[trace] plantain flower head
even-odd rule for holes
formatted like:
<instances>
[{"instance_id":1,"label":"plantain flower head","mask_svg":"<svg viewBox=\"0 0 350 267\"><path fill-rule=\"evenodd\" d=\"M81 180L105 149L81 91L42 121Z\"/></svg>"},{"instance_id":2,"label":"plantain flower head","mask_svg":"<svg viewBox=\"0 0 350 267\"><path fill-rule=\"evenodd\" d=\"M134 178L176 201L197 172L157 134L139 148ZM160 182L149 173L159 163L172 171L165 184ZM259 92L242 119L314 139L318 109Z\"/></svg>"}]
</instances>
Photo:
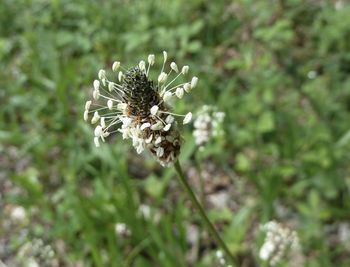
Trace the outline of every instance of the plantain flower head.
<instances>
[{"instance_id":1,"label":"plantain flower head","mask_svg":"<svg viewBox=\"0 0 350 267\"><path fill-rule=\"evenodd\" d=\"M100 141L104 142L107 137L117 132L121 133L123 139L131 139L133 146L139 154L146 150L150 151L162 166L168 166L176 160L180 152L181 144L180 134L178 128L178 118L181 118L182 124L186 124L190 122L192 117L191 111L184 115L173 113L168 102L176 98L181 99L185 93L189 93L192 89L196 87L198 81L198 77L193 77L186 82L179 84L177 81L180 76L186 76L189 70L189 66L184 66L180 69L175 62L167 63L167 54L164 50L163 55L163 63L159 74L154 80L150 76L150 68L155 64L155 55L149 55L147 61L141 60L137 65L130 68L124 68L119 61L115 61L112 65L110 77L115 77L115 79L108 79L108 73L104 70L98 71L98 78L93 83L92 99L87 101L85 105L84 120L96 125L94 131L94 143L98 148L100 145Z\"/></svg>"}]
</instances>

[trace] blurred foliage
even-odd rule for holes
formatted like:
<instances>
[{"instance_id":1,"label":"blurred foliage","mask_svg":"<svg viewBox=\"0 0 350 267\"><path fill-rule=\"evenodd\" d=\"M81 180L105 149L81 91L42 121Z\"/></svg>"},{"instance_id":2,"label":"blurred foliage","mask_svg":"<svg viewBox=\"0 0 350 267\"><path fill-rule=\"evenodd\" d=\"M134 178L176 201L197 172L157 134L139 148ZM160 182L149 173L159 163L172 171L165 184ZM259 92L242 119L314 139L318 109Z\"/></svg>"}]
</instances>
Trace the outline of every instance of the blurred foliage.
<instances>
[{"instance_id":1,"label":"blurred foliage","mask_svg":"<svg viewBox=\"0 0 350 267\"><path fill-rule=\"evenodd\" d=\"M186 222L198 222L184 201L185 196L170 193L177 187L172 169L162 169L149 158L136 160L130 145L117 138L98 150L93 146L91 129L81 121L85 100L98 69L109 66L116 58L131 65L152 52L159 56L164 49L180 64L189 64L192 73L200 78L199 86L187 99L187 103L179 103L177 110L196 109L205 104L215 105L225 112L225 139L209 144L200 160L209 159L226 171L244 179L257 190L251 201L235 213L213 211L213 219L223 221L226 241L241 259L249 258L251 262L258 262L256 241L250 240L249 246L242 242L250 236L248 224L256 225L281 216L278 210L283 207L286 217L296 223L306 259L306 266L349 266L349 252L340 244L333 244L327 233L327 226L350 220L350 75L350 7L343 1L312 0L258 1L249 0L229 1L180 0L172 1L153 0L149 1L123 0L115 1L69 0L1 0L0 6L0 159L7 164L2 167L10 180L22 189L21 194L7 194L4 201L25 206L33 215L32 233L50 240L65 240L65 262L83 262L85 266L187 266L186 256L189 246L186 240ZM193 164L194 143L187 129L183 160ZM161 213L159 221L145 220L139 213L140 203L150 204L153 215ZM126 240L113 234L116 222L126 223L133 234ZM213 266L210 258L215 250L207 250L194 266Z\"/></svg>"}]
</instances>

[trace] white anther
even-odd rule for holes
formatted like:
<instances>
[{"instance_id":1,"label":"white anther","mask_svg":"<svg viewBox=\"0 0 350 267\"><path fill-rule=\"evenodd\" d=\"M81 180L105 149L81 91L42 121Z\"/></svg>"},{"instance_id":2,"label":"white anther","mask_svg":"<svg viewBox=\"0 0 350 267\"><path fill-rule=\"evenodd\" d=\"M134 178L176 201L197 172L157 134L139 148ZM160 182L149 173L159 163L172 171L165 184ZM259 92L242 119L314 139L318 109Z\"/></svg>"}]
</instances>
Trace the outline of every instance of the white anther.
<instances>
[{"instance_id":1,"label":"white anther","mask_svg":"<svg viewBox=\"0 0 350 267\"><path fill-rule=\"evenodd\" d=\"M171 98L172 96L172 92L168 91L167 90L164 94L163 98L164 102L168 102Z\"/></svg>"},{"instance_id":2,"label":"white anther","mask_svg":"<svg viewBox=\"0 0 350 267\"><path fill-rule=\"evenodd\" d=\"M100 95L100 91L97 89L98 90L93 90L93 98L96 100L98 100Z\"/></svg>"},{"instance_id":3,"label":"white anther","mask_svg":"<svg viewBox=\"0 0 350 267\"><path fill-rule=\"evenodd\" d=\"M152 115L156 115L159 109L160 108L156 105L152 106L152 108L150 110L150 111Z\"/></svg>"},{"instance_id":4,"label":"white anther","mask_svg":"<svg viewBox=\"0 0 350 267\"><path fill-rule=\"evenodd\" d=\"M183 66L181 71L183 75L187 74L189 70L189 66L185 65L186 66Z\"/></svg>"},{"instance_id":5,"label":"white anther","mask_svg":"<svg viewBox=\"0 0 350 267\"><path fill-rule=\"evenodd\" d=\"M94 143L96 147L100 147L99 138L100 137L94 137Z\"/></svg>"},{"instance_id":6,"label":"white anther","mask_svg":"<svg viewBox=\"0 0 350 267\"><path fill-rule=\"evenodd\" d=\"M100 117L97 111L95 111L93 117L91 121L92 124L95 124L100 118Z\"/></svg>"},{"instance_id":7,"label":"white anther","mask_svg":"<svg viewBox=\"0 0 350 267\"><path fill-rule=\"evenodd\" d=\"M102 128L105 128L106 126L105 121L105 117L101 117L100 123Z\"/></svg>"},{"instance_id":8,"label":"white anther","mask_svg":"<svg viewBox=\"0 0 350 267\"><path fill-rule=\"evenodd\" d=\"M109 99L107 102L107 106L111 111L113 107L113 100Z\"/></svg>"},{"instance_id":9,"label":"white anther","mask_svg":"<svg viewBox=\"0 0 350 267\"><path fill-rule=\"evenodd\" d=\"M157 157L162 157L164 153L164 149L162 147L158 147L156 150L156 153Z\"/></svg>"},{"instance_id":10,"label":"white anther","mask_svg":"<svg viewBox=\"0 0 350 267\"><path fill-rule=\"evenodd\" d=\"M181 99L183 97L184 93L184 92L183 88L179 87L180 88L177 88L175 93L177 97Z\"/></svg>"},{"instance_id":11,"label":"white anther","mask_svg":"<svg viewBox=\"0 0 350 267\"><path fill-rule=\"evenodd\" d=\"M99 90L100 82L99 80L94 80L93 85L93 86L95 90Z\"/></svg>"},{"instance_id":12,"label":"white anther","mask_svg":"<svg viewBox=\"0 0 350 267\"><path fill-rule=\"evenodd\" d=\"M139 62L139 68L141 71L145 71L146 67L145 60L144 62L143 60Z\"/></svg>"},{"instance_id":13,"label":"white anther","mask_svg":"<svg viewBox=\"0 0 350 267\"><path fill-rule=\"evenodd\" d=\"M103 129L101 125L97 125L94 131L94 135L97 137L100 137L103 133Z\"/></svg>"},{"instance_id":14,"label":"white anther","mask_svg":"<svg viewBox=\"0 0 350 267\"><path fill-rule=\"evenodd\" d=\"M191 89L195 88L197 84L198 80L198 78L197 77L193 77L191 81Z\"/></svg>"},{"instance_id":15,"label":"white anther","mask_svg":"<svg viewBox=\"0 0 350 267\"><path fill-rule=\"evenodd\" d=\"M127 104L125 103L120 103L118 104L117 105L117 109L122 110L120 111L124 111L127 107Z\"/></svg>"},{"instance_id":16,"label":"white anther","mask_svg":"<svg viewBox=\"0 0 350 267\"><path fill-rule=\"evenodd\" d=\"M113 82L109 82L108 84L108 88L110 92L112 92L114 88L114 83Z\"/></svg>"},{"instance_id":17,"label":"white anther","mask_svg":"<svg viewBox=\"0 0 350 267\"><path fill-rule=\"evenodd\" d=\"M163 129L164 131L168 131L171 127L171 124L167 124Z\"/></svg>"},{"instance_id":18,"label":"white anther","mask_svg":"<svg viewBox=\"0 0 350 267\"><path fill-rule=\"evenodd\" d=\"M173 123L175 119L172 115L168 115L165 120L166 123L168 124L172 124Z\"/></svg>"},{"instance_id":19,"label":"white anther","mask_svg":"<svg viewBox=\"0 0 350 267\"><path fill-rule=\"evenodd\" d=\"M154 64L155 60L155 55L154 54L150 54L148 57L148 63L152 66Z\"/></svg>"},{"instance_id":20,"label":"white anther","mask_svg":"<svg viewBox=\"0 0 350 267\"><path fill-rule=\"evenodd\" d=\"M165 82L167 79L167 74L164 72L162 72L158 77L158 82L161 83Z\"/></svg>"},{"instance_id":21,"label":"white anther","mask_svg":"<svg viewBox=\"0 0 350 267\"><path fill-rule=\"evenodd\" d=\"M148 123L143 123L140 128L140 130L143 130L150 127L151 125L151 124L147 122Z\"/></svg>"},{"instance_id":22,"label":"white anther","mask_svg":"<svg viewBox=\"0 0 350 267\"><path fill-rule=\"evenodd\" d=\"M158 136L155 141L155 145L159 145L157 144L161 143L162 139L161 136Z\"/></svg>"},{"instance_id":23,"label":"white anther","mask_svg":"<svg viewBox=\"0 0 350 267\"><path fill-rule=\"evenodd\" d=\"M122 71L119 71L118 75L118 79L120 83L121 82L123 77L123 75Z\"/></svg>"},{"instance_id":24,"label":"white anther","mask_svg":"<svg viewBox=\"0 0 350 267\"><path fill-rule=\"evenodd\" d=\"M119 69L120 65L120 62L119 61L115 61L112 66L113 73L114 72L115 72Z\"/></svg>"},{"instance_id":25,"label":"white anther","mask_svg":"<svg viewBox=\"0 0 350 267\"><path fill-rule=\"evenodd\" d=\"M86 100L85 106L85 110L89 110L90 107L92 102L91 100L87 101Z\"/></svg>"},{"instance_id":26,"label":"white anther","mask_svg":"<svg viewBox=\"0 0 350 267\"><path fill-rule=\"evenodd\" d=\"M165 51L163 51L164 62L166 62L167 58L167 52Z\"/></svg>"},{"instance_id":27,"label":"white anther","mask_svg":"<svg viewBox=\"0 0 350 267\"><path fill-rule=\"evenodd\" d=\"M144 141L148 144L152 141L153 135L152 134Z\"/></svg>"},{"instance_id":28,"label":"white anther","mask_svg":"<svg viewBox=\"0 0 350 267\"><path fill-rule=\"evenodd\" d=\"M156 131L157 130L161 130L163 127L163 125L161 121L158 121L157 123L151 126L151 130Z\"/></svg>"},{"instance_id":29,"label":"white anther","mask_svg":"<svg viewBox=\"0 0 350 267\"><path fill-rule=\"evenodd\" d=\"M188 93L190 93L191 89L191 87L190 83L185 83L184 86L184 90Z\"/></svg>"},{"instance_id":30,"label":"white anther","mask_svg":"<svg viewBox=\"0 0 350 267\"><path fill-rule=\"evenodd\" d=\"M179 70L178 71L178 67L176 63L175 62L171 62L170 66L172 70L173 69L177 74Z\"/></svg>"},{"instance_id":31,"label":"white anther","mask_svg":"<svg viewBox=\"0 0 350 267\"><path fill-rule=\"evenodd\" d=\"M88 119L88 110L86 110L84 111L84 115L83 118L84 116L84 121L87 121Z\"/></svg>"},{"instance_id":32,"label":"white anther","mask_svg":"<svg viewBox=\"0 0 350 267\"><path fill-rule=\"evenodd\" d=\"M190 122L192 118L192 113L190 112L188 112L185 117L183 121L183 124L186 124Z\"/></svg>"},{"instance_id":33,"label":"white anther","mask_svg":"<svg viewBox=\"0 0 350 267\"><path fill-rule=\"evenodd\" d=\"M98 78L101 80L106 78L106 74L105 70L101 69L102 70L99 70L98 74Z\"/></svg>"}]
</instances>

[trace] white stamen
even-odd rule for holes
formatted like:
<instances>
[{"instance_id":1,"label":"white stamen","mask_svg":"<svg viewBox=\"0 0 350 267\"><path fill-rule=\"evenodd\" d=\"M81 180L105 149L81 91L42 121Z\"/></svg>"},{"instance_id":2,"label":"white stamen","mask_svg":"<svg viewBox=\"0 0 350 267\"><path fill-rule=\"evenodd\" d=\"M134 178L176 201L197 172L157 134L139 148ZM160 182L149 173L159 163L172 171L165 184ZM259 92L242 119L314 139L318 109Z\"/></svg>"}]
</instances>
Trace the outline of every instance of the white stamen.
<instances>
[{"instance_id":1,"label":"white stamen","mask_svg":"<svg viewBox=\"0 0 350 267\"><path fill-rule=\"evenodd\" d=\"M118 79L120 83L121 82L123 77L123 75L122 71L119 71L118 75Z\"/></svg>"},{"instance_id":2,"label":"white stamen","mask_svg":"<svg viewBox=\"0 0 350 267\"><path fill-rule=\"evenodd\" d=\"M105 70L101 69L100 71L99 69L98 76L100 80L101 80L106 78L106 74Z\"/></svg>"},{"instance_id":3,"label":"white stamen","mask_svg":"<svg viewBox=\"0 0 350 267\"><path fill-rule=\"evenodd\" d=\"M88 119L88 110L86 110L84 111L84 115L83 118L84 116L84 121L87 121Z\"/></svg>"},{"instance_id":4,"label":"white stamen","mask_svg":"<svg viewBox=\"0 0 350 267\"><path fill-rule=\"evenodd\" d=\"M168 115L165 120L166 123L168 124L172 124L173 123L175 119L172 115Z\"/></svg>"},{"instance_id":5,"label":"white stamen","mask_svg":"<svg viewBox=\"0 0 350 267\"><path fill-rule=\"evenodd\" d=\"M183 88L179 87L180 88L177 88L175 93L177 97L181 99L183 97L184 93L184 92Z\"/></svg>"},{"instance_id":6,"label":"white stamen","mask_svg":"<svg viewBox=\"0 0 350 267\"><path fill-rule=\"evenodd\" d=\"M158 136L156 140L155 141L155 145L159 145L157 144L161 143L162 139L161 136Z\"/></svg>"},{"instance_id":7,"label":"white stamen","mask_svg":"<svg viewBox=\"0 0 350 267\"><path fill-rule=\"evenodd\" d=\"M186 66L183 66L181 71L183 75L187 74L189 70L189 66L185 65Z\"/></svg>"},{"instance_id":8,"label":"white stamen","mask_svg":"<svg viewBox=\"0 0 350 267\"><path fill-rule=\"evenodd\" d=\"M141 71L145 71L146 67L145 60L144 62L143 60L139 62L139 68Z\"/></svg>"},{"instance_id":9,"label":"white stamen","mask_svg":"<svg viewBox=\"0 0 350 267\"><path fill-rule=\"evenodd\" d=\"M120 66L120 62L119 61L115 61L112 66L113 73L114 72L116 72Z\"/></svg>"},{"instance_id":10,"label":"white stamen","mask_svg":"<svg viewBox=\"0 0 350 267\"><path fill-rule=\"evenodd\" d=\"M191 87L190 83L185 83L184 86L184 90L188 93L190 93L191 89Z\"/></svg>"},{"instance_id":11,"label":"white stamen","mask_svg":"<svg viewBox=\"0 0 350 267\"><path fill-rule=\"evenodd\" d=\"M101 126L101 125L100 125L96 126L96 127L94 131L94 135L97 137L99 137L103 134L103 130Z\"/></svg>"},{"instance_id":12,"label":"white stamen","mask_svg":"<svg viewBox=\"0 0 350 267\"><path fill-rule=\"evenodd\" d=\"M102 136L103 137L108 137L110 134L110 132L104 132Z\"/></svg>"},{"instance_id":13,"label":"white stamen","mask_svg":"<svg viewBox=\"0 0 350 267\"><path fill-rule=\"evenodd\" d=\"M193 77L191 81L191 89L195 88L197 84L198 80L198 78L197 77Z\"/></svg>"},{"instance_id":14,"label":"white stamen","mask_svg":"<svg viewBox=\"0 0 350 267\"><path fill-rule=\"evenodd\" d=\"M152 115L156 115L159 109L160 108L156 105L154 105L150 110L150 111Z\"/></svg>"},{"instance_id":15,"label":"white stamen","mask_svg":"<svg viewBox=\"0 0 350 267\"><path fill-rule=\"evenodd\" d=\"M161 130L163 127L163 125L161 121L158 121L157 123L151 126L151 130L156 131L157 130Z\"/></svg>"},{"instance_id":16,"label":"white stamen","mask_svg":"<svg viewBox=\"0 0 350 267\"><path fill-rule=\"evenodd\" d=\"M87 110L88 111L91 105L92 101L90 100L88 101L86 101L85 106L85 110Z\"/></svg>"},{"instance_id":17,"label":"white stamen","mask_svg":"<svg viewBox=\"0 0 350 267\"><path fill-rule=\"evenodd\" d=\"M158 147L156 151L157 158L158 157L162 157L164 153L164 149L162 147Z\"/></svg>"},{"instance_id":18,"label":"white stamen","mask_svg":"<svg viewBox=\"0 0 350 267\"><path fill-rule=\"evenodd\" d=\"M159 75L158 80L158 82L161 83L165 82L167 78L167 74L164 72L163 72Z\"/></svg>"},{"instance_id":19,"label":"white stamen","mask_svg":"<svg viewBox=\"0 0 350 267\"><path fill-rule=\"evenodd\" d=\"M94 137L94 142L96 147L100 147L99 138L100 137Z\"/></svg>"},{"instance_id":20,"label":"white stamen","mask_svg":"<svg viewBox=\"0 0 350 267\"><path fill-rule=\"evenodd\" d=\"M171 62L170 66L172 70L173 69L177 74L179 70L178 71L178 67L176 63L175 62Z\"/></svg>"},{"instance_id":21,"label":"white stamen","mask_svg":"<svg viewBox=\"0 0 350 267\"><path fill-rule=\"evenodd\" d=\"M192 113L190 112L188 112L185 117L183 121L183 124L186 124L190 122L192 118Z\"/></svg>"},{"instance_id":22,"label":"white stamen","mask_svg":"<svg viewBox=\"0 0 350 267\"><path fill-rule=\"evenodd\" d=\"M136 147L136 151L139 155L140 154L142 153L144 149L142 145L140 145Z\"/></svg>"},{"instance_id":23,"label":"white stamen","mask_svg":"<svg viewBox=\"0 0 350 267\"><path fill-rule=\"evenodd\" d=\"M154 54L150 54L148 57L148 63L152 66L154 64L155 60L155 55Z\"/></svg>"},{"instance_id":24,"label":"white stamen","mask_svg":"<svg viewBox=\"0 0 350 267\"><path fill-rule=\"evenodd\" d=\"M164 131L168 131L171 127L171 124L167 124L163 129Z\"/></svg>"},{"instance_id":25,"label":"white stamen","mask_svg":"<svg viewBox=\"0 0 350 267\"><path fill-rule=\"evenodd\" d=\"M122 110L120 111L124 111L127 107L127 104L125 103L120 103L118 104L117 105L117 109Z\"/></svg>"},{"instance_id":26,"label":"white stamen","mask_svg":"<svg viewBox=\"0 0 350 267\"><path fill-rule=\"evenodd\" d=\"M109 99L107 102L107 106L111 111L113 107L113 100Z\"/></svg>"},{"instance_id":27,"label":"white stamen","mask_svg":"<svg viewBox=\"0 0 350 267\"><path fill-rule=\"evenodd\" d=\"M151 133L150 137L145 140L146 143L150 143L152 140L153 136Z\"/></svg>"},{"instance_id":28,"label":"white stamen","mask_svg":"<svg viewBox=\"0 0 350 267\"><path fill-rule=\"evenodd\" d=\"M166 62L167 58L167 52L165 51L163 51L164 62Z\"/></svg>"},{"instance_id":29,"label":"white stamen","mask_svg":"<svg viewBox=\"0 0 350 267\"><path fill-rule=\"evenodd\" d=\"M100 123L102 128L105 128L106 126L105 121L105 117L101 117Z\"/></svg>"},{"instance_id":30,"label":"white stamen","mask_svg":"<svg viewBox=\"0 0 350 267\"><path fill-rule=\"evenodd\" d=\"M108 84L108 88L110 92L112 92L114 88L114 83L113 82L109 82Z\"/></svg>"},{"instance_id":31,"label":"white stamen","mask_svg":"<svg viewBox=\"0 0 350 267\"><path fill-rule=\"evenodd\" d=\"M151 126L151 124L149 123L143 123L140 128L140 130L143 130Z\"/></svg>"},{"instance_id":32,"label":"white stamen","mask_svg":"<svg viewBox=\"0 0 350 267\"><path fill-rule=\"evenodd\" d=\"M99 80L94 80L93 85L93 86L95 90L99 90L100 82Z\"/></svg>"},{"instance_id":33,"label":"white stamen","mask_svg":"<svg viewBox=\"0 0 350 267\"><path fill-rule=\"evenodd\" d=\"M97 111L95 111L93 117L91 121L92 124L95 124L100 118L100 117Z\"/></svg>"},{"instance_id":34,"label":"white stamen","mask_svg":"<svg viewBox=\"0 0 350 267\"><path fill-rule=\"evenodd\" d=\"M163 98L164 102L168 102L171 98L172 97L172 93L168 91L167 90L164 94Z\"/></svg>"},{"instance_id":35,"label":"white stamen","mask_svg":"<svg viewBox=\"0 0 350 267\"><path fill-rule=\"evenodd\" d=\"M94 90L93 93L93 98L96 100L98 100L100 95L100 93L98 89L96 90Z\"/></svg>"}]
</instances>

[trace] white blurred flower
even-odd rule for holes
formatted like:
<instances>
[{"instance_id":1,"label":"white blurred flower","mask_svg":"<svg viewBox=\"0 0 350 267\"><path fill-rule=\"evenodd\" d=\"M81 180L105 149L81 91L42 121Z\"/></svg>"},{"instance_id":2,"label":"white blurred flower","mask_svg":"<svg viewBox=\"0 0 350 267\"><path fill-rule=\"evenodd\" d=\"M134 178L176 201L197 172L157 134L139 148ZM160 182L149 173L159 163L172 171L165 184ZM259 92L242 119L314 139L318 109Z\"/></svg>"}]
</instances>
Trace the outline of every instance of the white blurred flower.
<instances>
[{"instance_id":1,"label":"white blurred flower","mask_svg":"<svg viewBox=\"0 0 350 267\"><path fill-rule=\"evenodd\" d=\"M55 257L55 253L51 245L47 244L41 239L34 239L26 242L19 247L16 254L16 261L19 265L18 266L38 267L39 266L56 266L57 260ZM1 267L1 260L0 265Z\"/></svg>"},{"instance_id":2,"label":"white blurred flower","mask_svg":"<svg viewBox=\"0 0 350 267\"><path fill-rule=\"evenodd\" d=\"M17 206L13 208L10 214L11 219L15 221L20 222L24 221L27 217L25 209L21 206Z\"/></svg>"},{"instance_id":3,"label":"white blurred flower","mask_svg":"<svg viewBox=\"0 0 350 267\"><path fill-rule=\"evenodd\" d=\"M310 71L309 71L307 75L308 78L311 79L315 79L317 76L317 72L314 70Z\"/></svg>"},{"instance_id":4,"label":"white blurred flower","mask_svg":"<svg viewBox=\"0 0 350 267\"><path fill-rule=\"evenodd\" d=\"M267 233L263 244L259 251L259 255L260 259L267 262L273 266L279 263L283 259L286 261L291 262L297 266L303 266L296 263L302 260L301 248L299 243L299 239L297 233L293 230L275 221L270 221L260 228Z\"/></svg>"},{"instance_id":5,"label":"white blurred flower","mask_svg":"<svg viewBox=\"0 0 350 267\"><path fill-rule=\"evenodd\" d=\"M151 217L151 210L150 206L143 204L142 203L139 207L138 211L139 215L140 215L146 219L150 219Z\"/></svg>"},{"instance_id":6,"label":"white blurred flower","mask_svg":"<svg viewBox=\"0 0 350 267\"><path fill-rule=\"evenodd\" d=\"M124 223L116 223L115 226L115 232L117 235L118 236L130 236L131 234L131 232L127 225Z\"/></svg>"}]
</instances>

